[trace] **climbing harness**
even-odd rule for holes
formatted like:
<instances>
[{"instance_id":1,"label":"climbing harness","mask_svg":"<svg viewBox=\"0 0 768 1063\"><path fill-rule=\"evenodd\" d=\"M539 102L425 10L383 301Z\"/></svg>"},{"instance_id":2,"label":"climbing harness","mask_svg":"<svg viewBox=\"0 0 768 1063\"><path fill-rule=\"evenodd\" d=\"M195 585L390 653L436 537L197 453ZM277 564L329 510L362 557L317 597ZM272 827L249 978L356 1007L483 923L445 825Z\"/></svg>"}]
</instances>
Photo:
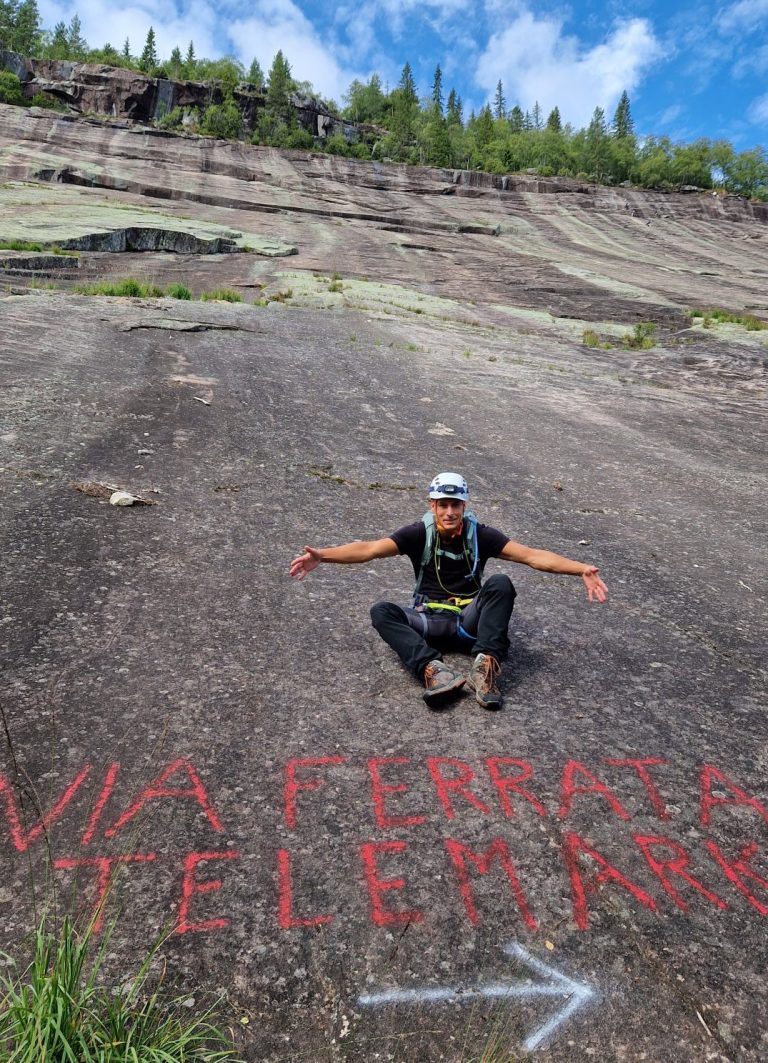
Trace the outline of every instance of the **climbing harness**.
<instances>
[{"instance_id":1,"label":"climbing harness","mask_svg":"<svg viewBox=\"0 0 768 1063\"><path fill-rule=\"evenodd\" d=\"M426 533L425 544L413 594L414 605L419 604L420 589L426 567L433 560L438 584L446 594L449 604L456 596L443 585L440 575L440 564L442 556L455 560L465 560L468 570L465 579L473 583L474 587L466 587L474 593L480 589L482 570L480 564L478 544L478 522L474 514L468 511L464 513L461 537L462 553L456 553L446 548L441 542L437 527L434 513L427 511L422 518ZM457 598L456 604L462 602L467 605L470 598Z\"/></svg>"},{"instance_id":2,"label":"climbing harness","mask_svg":"<svg viewBox=\"0 0 768 1063\"><path fill-rule=\"evenodd\" d=\"M457 636L471 643L475 641L476 636L466 631L461 622L462 611L473 602L474 596L481 586L482 567L479 559L477 520L472 512L464 512L461 534L461 553L448 549L441 541L434 514L429 510L422 519L427 534L415 586L411 608L405 610L410 625L425 638L436 639L449 639ZM457 594L447 589L442 582L440 573L441 561L444 557L457 561L464 560L468 569L465 578L469 583L467 590L473 592L468 595ZM434 561L434 568L438 584L446 595L446 600L439 602L430 601L420 590L425 570L430 561Z\"/></svg>"}]
</instances>

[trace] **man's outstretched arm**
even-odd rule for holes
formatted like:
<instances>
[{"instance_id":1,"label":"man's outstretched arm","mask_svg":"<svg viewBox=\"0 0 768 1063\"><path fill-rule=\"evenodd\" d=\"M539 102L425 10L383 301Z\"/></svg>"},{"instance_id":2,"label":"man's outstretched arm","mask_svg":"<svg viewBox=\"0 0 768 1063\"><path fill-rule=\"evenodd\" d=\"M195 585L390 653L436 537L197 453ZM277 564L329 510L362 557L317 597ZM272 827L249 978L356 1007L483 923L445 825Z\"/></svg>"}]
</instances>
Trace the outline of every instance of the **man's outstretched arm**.
<instances>
[{"instance_id":1,"label":"man's outstretched arm","mask_svg":"<svg viewBox=\"0 0 768 1063\"><path fill-rule=\"evenodd\" d=\"M358 541L338 546L319 549L305 545L304 553L291 562L290 573L292 578L302 580L321 563L350 564L368 562L375 559L398 555L398 547L392 538L383 538L378 540Z\"/></svg>"},{"instance_id":2,"label":"man's outstretched arm","mask_svg":"<svg viewBox=\"0 0 768 1063\"><path fill-rule=\"evenodd\" d=\"M600 577L598 568L563 556L547 550L535 549L509 540L500 555L504 559L523 564L537 570L551 573L581 576L586 587L589 600L605 601L607 594L607 587Z\"/></svg>"}]
</instances>

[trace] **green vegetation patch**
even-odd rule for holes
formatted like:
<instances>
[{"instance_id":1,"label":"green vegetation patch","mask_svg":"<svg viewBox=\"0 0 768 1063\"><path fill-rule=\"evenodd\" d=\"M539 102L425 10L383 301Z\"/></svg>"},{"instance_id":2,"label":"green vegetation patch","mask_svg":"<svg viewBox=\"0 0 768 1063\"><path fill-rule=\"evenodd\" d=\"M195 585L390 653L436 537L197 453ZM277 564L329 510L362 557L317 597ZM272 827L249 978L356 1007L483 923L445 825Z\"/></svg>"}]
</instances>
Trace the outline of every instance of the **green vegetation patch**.
<instances>
[{"instance_id":1,"label":"green vegetation patch","mask_svg":"<svg viewBox=\"0 0 768 1063\"><path fill-rule=\"evenodd\" d=\"M768 329L768 323L751 314L735 314L722 309L695 309L690 312L693 319L701 319L704 328L710 328L715 324L727 323L741 325L748 331L762 331Z\"/></svg>"},{"instance_id":2,"label":"green vegetation patch","mask_svg":"<svg viewBox=\"0 0 768 1063\"><path fill-rule=\"evenodd\" d=\"M191 290L181 283L174 283L163 289L153 283L142 281L136 278L125 278L111 282L107 281L76 286L73 290L78 294L92 296L139 298L158 298L165 297L188 301L194 299ZM236 291L225 287L201 293L199 297L200 301L222 301L232 303L242 302L242 296Z\"/></svg>"},{"instance_id":3,"label":"green vegetation patch","mask_svg":"<svg viewBox=\"0 0 768 1063\"><path fill-rule=\"evenodd\" d=\"M75 286L74 291L78 294L96 296L145 298L155 298L164 296L164 291L156 285L140 281L134 278L127 278L122 280L113 282L100 282L95 284Z\"/></svg>"},{"instance_id":4,"label":"green vegetation patch","mask_svg":"<svg viewBox=\"0 0 768 1063\"><path fill-rule=\"evenodd\" d=\"M622 345L625 349L642 350L652 349L656 344L656 325L651 322L638 322L631 333L625 334L622 339Z\"/></svg>"},{"instance_id":5,"label":"green vegetation patch","mask_svg":"<svg viewBox=\"0 0 768 1063\"><path fill-rule=\"evenodd\" d=\"M228 288L221 288L201 293L200 298L203 301L222 301L232 303L238 303L242 302L242 296L238 292Z\"/></svg>"},{"instance_id":6,"label":"green vegetation patch","mask_svg":"<svg viewBox=\"0 0 768 1063\"><path fill-rule=\"evenodd\" d=\"M0 977L0 1057L8 1063L30 1063L44 1060L53 1063L219 1063L237 1058L231 1039L217 1024L213 1008L196 1017L189 1009L190 996L167 999L161 985L149 986L149 969L158 947L151 949L137 973L118 987L101 986L109 933L99 946L95 943L93 922L81 935L66 916L59 933L53 933L42 923L34 936L33 955L25 970L16 970L13 960L5 956L6 970Z\"/></svg>"},{"instance_id":7,"label":"green vegetation patch","mask_svg":"<svg viewBox=\"0 0 768 1063\"><path fill-rule=\"evenodd\" d=\"M79 252L65 250L55 244L51 246L45 246L39 242L35 242L19 240L0 240L0 250L9 250L21 252L52 254L58 256L74 258L79 258Z\"/></svg>"},{"instance_id":8,"label":"green vegetation patch","mask_svg":"<svg viewBox=\"0 0 768 1063\"><path fill-rule=\"evenodd\" d=\"M164 296L181 300L190 300L193 298L191 290L181 283L175 283L168 286L165 290Z\"/></svg>"},{"instance_id":9,"label":"green vegetation patch","mask_svg":"<svg viewBox=\"0 0 768 1063\"><path fill-rule=\"evenodd\" d=\"M0 70L0 103L15 105L21 105L26 102L24 98L21 83L18 76L7 70Z\"/></svg>"}]
</instances>

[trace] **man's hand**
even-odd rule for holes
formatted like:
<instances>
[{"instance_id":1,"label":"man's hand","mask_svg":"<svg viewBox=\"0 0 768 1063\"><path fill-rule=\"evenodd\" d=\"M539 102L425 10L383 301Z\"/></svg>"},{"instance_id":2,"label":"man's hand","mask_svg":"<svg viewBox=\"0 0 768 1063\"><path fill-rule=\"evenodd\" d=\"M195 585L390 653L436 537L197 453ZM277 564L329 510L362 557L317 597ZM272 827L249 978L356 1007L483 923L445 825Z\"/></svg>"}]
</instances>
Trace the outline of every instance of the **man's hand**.
<instances>
[{"instance_id":1,"label":"man's hand","mask_svg":"<svg viewBox=\"0 0 768 1063\"><path fill-rule=\"evenodd\" d=\"M292 561L290 567L290 576L300 581L302 580L321 563L322 559L318 550L309 546L305 546L303 554Z\"/></svg>"},{"instance_id":2,"label":"man's hand","mask_svg":"<svg viewBox=\"0 0 768 1063\"><path fill-rule=\"evenodd\" d=\"M590 567L581 575L586 588L589 601L597 600L599 602L605 602L608 590L607 587L599 575L599 569L595 567Z\"/></svg>"}]
</instances>

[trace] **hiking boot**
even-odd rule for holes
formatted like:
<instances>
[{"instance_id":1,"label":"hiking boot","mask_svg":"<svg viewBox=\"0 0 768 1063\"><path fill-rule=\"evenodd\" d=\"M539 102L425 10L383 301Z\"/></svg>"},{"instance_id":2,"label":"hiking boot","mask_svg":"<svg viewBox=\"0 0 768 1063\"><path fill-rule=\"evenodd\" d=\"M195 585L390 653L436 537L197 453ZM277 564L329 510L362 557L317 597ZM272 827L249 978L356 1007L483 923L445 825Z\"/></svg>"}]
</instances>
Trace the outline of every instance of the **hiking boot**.
<instances>
[{"instance_id":1,"label":"hiking boot","mask_svg":"<svg viewBox=\"0 0 768 1063\"><path fill-rule=\"evenodd\" d=\"M466 680L464 676L456 672L441 660L435 659L426 665L423 672L423 680L426 688L423 695L423 699L430 708L440 708L457 697Z\"/></svg>"},{"instance_id":2,"label":"hiking boot","mask_svg":"<svg viewBox=\"0 0 768 1063\"><path fill-rule=\"evenodd\" d=\"M477 702L483 707L490 710L497 710L501 708L503 701L502 696L495 682L501 670L499 662L491 656L479 652L471 666L467 680L468 685L474 690Z\"/></svg>"}]
</instances>

